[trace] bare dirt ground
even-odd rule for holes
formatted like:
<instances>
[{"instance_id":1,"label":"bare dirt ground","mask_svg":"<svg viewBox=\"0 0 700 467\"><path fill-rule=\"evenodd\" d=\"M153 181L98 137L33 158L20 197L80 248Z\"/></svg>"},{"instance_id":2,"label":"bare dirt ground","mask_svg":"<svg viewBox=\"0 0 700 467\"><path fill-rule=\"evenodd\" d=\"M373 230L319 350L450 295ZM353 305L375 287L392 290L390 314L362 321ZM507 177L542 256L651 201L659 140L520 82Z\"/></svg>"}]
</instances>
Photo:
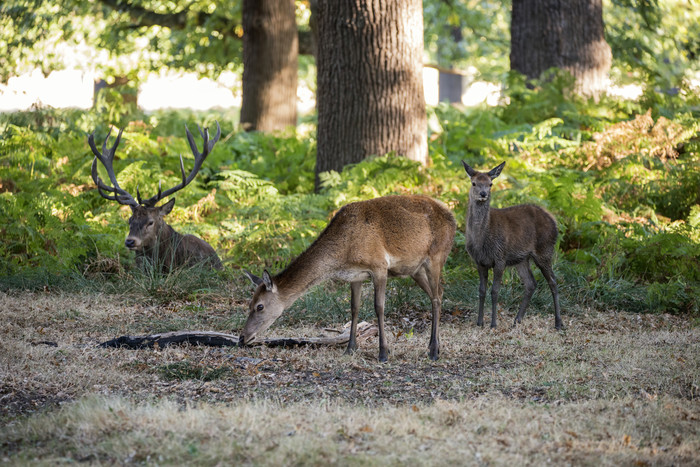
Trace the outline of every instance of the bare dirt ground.
<instances>
[{"instance_id":1,"label":"bare dirt ground","mask_svg":"<svg viewBox=\"0 0 700 467\"><path fill-rule=\"evenodd\" d=\"M388 363L379 364L376 340L370 339L352 356L343 355L344 348L221 348L186 346L139 350L97 348L98 343L120 336L189 329L231 332L232 314L243 314L243 304L226 299L148 304L131 296L24 292L0 295L0 422L0 461L12 463L56 463L84 461L96 464L133 463L189 463L206 465L240 462L257 465L340 464L444 464L562 463L608 465L698 465L700 461L700 328L687 318L664 315L642 315L579 309L564 313L565 331L555 332L551 315L533 311L517 329L510 325L514 312L503 310L497 330L476 328L473 311L446 313L441 326L441 356L438 362L428 360L429 319L426 313L411 310L405 316L387 312L392 352ZM318 336L321 326L273 327L268 336ZM324 323L339 328L343 323Z\"/></svg>"}]
</instances>

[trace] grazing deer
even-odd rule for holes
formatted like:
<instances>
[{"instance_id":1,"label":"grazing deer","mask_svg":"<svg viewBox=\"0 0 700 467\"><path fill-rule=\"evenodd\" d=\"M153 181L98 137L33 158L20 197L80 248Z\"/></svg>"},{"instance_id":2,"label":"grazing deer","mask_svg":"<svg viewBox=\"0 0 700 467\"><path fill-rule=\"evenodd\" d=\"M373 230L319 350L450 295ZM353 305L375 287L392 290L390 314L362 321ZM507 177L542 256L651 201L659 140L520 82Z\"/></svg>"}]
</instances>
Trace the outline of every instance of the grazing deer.
<instances>
[{"instance_id":1,"label":"grazing deer","mask_svg":"<svg viewBox=\"0 0 700 467\"><path fill-rule=\"evenodd\" d=\"M241 346L252 342L258 334L263 332L297 299L312 286L326 280L337 279L351 283L351 323L350 338L346 353L351 353L357 349L356 334L361 296L362 282L371 277L374 287L374 305L379 327L379 361L387 361L388 351L384 327L384 309L387 278L397 276L411 276L430 297L432 304L432 327L429 348L430 359L437 360L439 355L439 323L443 291L440 282L442 269L452 247L456 226L453 215L445 205L426 196L409 196L389 196L349 204L340 209L325 229L307 250L297 257L285 270L273 277L265 270L261 279L246 271L244 272L257 288L249 305L250 312L239 340Z\"/></svg>"},{"instance_id":2,"label":"grazing deer","mask_svg":"<svg viewBox=\"0 0 700 467\"><path fill-rule=\"evenodd\" d=\"M175 198L160 206L155 206L159 201L182 189L194 179L202 164L220 137L220 128L217 121L217 134L210 142L208 129L199 131L204 141L203 153L199 152L194 138L186 126L186 135L195 159L194 167L188 176L185 172L183 160L180 154L180 167L182 175L182 183L163 192L159 181L158 194L143 201L137 187L137 200L118 185L113 167L113 161L116 149L120 141L123 129L119 133L111 149L106 149L111 130L108 133L100 153L95 145L94 132L88 136L88 143L95 157L92 166L92 177L102 197L131 207L132 215L129 219L129 233L125 241L126 248L135 252L137 265L142 268L147 260L163 266L164 272L185 265L191 266L202 264L218 269L222 268L221 261L215 251L207 242L193 235L182 235L177 232L162 219L170 212L175 204ZM97 160L103 164L113 186L106 185L98 175L97 168Z\"/></svg>"},{"instance_id":3,"label":"grazing deer","mask_svg":"<svg viewBox=\"0 0 700 467\"><path fill-rule=\"evenodd\" d=\"M514 265L525 287L525 294L515 319L516 324L521 322L536 287L536 283L529 265L530 258L538 266L548 283L553 297L556 329L561 329L562 325L558 297L557 285L552 268L552 260L558 233L556 220L550 213L541 207L529 204L514 206L502 209L490 208L490 204L492 180L499 176L506 162L504 162L487 173L478 172L462 161L465 169L471 179L465 236L466 249L477 265L480 281L477 325L483 326L484 303L489 269L493 268L491 328L495 328L498 296L502 275L506 267Z\"/></svg>"}]
</instances>

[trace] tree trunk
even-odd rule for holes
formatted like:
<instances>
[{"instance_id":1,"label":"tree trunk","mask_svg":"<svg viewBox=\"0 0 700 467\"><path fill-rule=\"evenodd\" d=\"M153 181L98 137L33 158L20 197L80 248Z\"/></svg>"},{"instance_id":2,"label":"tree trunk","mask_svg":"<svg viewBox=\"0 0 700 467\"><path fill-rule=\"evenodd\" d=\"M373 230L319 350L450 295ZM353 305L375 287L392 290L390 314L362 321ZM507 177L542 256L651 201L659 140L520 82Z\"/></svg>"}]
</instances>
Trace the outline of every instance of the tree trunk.
<instances>
[{"instance_id":1,"label":"tree trunk","mask_svg":"<svg viewBox=\"0 0 700 467\"><path fill-rule=\"evenodd\" d=\"M596 97L605 90L612 57L611 50L604 37L604 26L602 12L602 0L513 0L512 5L511 34L511 69L522 73L530 79L537 79L549 68L556 67L570 72L576 80L576 91L583 95Z\"/></svg>"},{"instance_id":2,"label":"tree trunk","mask_svg":"<svg viewBox=\"0 0 700 467\"><path fill-rule=\"evenodd\" d=\"M297 33L294 0L244 0L242 16L244 33L243 38L243 50L242 103L240 121L242 128L248 131L273 131L296 125L297 115L296 111L298 39Z\"/></svg>"},{"instance_id":3,"label":"tree trunk","mask_svg":"<svg viewBox=\"0 0 700 467\"><path fill-rule=\"evenodd\" d=\"M345 165L358 162L370 155L382 155L392 152L423 163L427 163L427 128L422 76L423 32L422 2L418 0L320 0L318 6L317 99L318 117L316 183L318 187L320 173L331 170L340 171Z\"/></svg>"}]
</instances>

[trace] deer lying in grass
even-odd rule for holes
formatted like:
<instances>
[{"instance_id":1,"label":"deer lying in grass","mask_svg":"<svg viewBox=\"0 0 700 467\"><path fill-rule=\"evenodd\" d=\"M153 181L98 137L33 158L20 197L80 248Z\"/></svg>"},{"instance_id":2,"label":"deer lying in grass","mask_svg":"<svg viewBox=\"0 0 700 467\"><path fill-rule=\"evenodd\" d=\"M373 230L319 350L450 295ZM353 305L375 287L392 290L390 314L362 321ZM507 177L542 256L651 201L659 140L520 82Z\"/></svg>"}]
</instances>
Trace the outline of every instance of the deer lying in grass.
<instances>
[{"instance_id":1,"label":"deer lying in grass","mask_svg":"<svg viewBox=\"0 0 700 467\"><path fill-rule=\"evenodd\" d=\"M480 280L479 291L479 303L477 325L483 326L484 303L489 269L493 268L493 283L491 291L492 305L491 328L495 328L498 296L502 275L506 267L514 265L525 287L525 294L515 319L516 324L521 322L536 287L536 283L529 265L530 258L538 266L549 285L553 297L556 329L561 329L562 325L559 307L557 285L552 268L552 262L558 231L556 221L552 215L541 207L529 204L514 206L502 209L490 208L490 204L492 180L499 176L506 162L486 173L478 172L462 161L465 169L471 179L465 236L466 249L477 265Z\"/></svg>"},{"instance_id":2,"label":"deer lying in grass","mask_svg":"<svg viewBox=\"0 0 700 467\"><path fill-rule=\"evenodd\" d=\"M315 284L331 279L351 282L351 332L346 354L357 350L356 337L362 282L371 277L374 287L374 304L379 330L379 361L387 361L388 353L384 325L385 291L388 277L411 276L432 300L432 327L429 348L430 359L437 360L439 355L439 323L443 290L440 282L442 269L452 247L456 226L453 215L444 204L425 196L388 196L349 204L340 209L326 228L308 249L296 258L285 270L273 277L265 270L261 279L246 271L245 273L257 288L249 305L250 312L238 344L243 345L253 342L258 334L263 332L296 300Z\"/></svg>"},{"instance_id":3,"label":"deer lying in grass","mask_svg":"<svg viewBox=\"0 0 700 467\"><path fill-rule=\"evenodd\" d=\"M88 136L88 143L95 157L92 166L92 177L102 197L131 207L132 215L129 220L129 233L125 241L126 248L135 252L137 265L143 268L147 262L161 266L166 273L176 267L200 265L221 269L222 264L214 249L205 241L193 235L181 235L164 221L163 217L172 211L175 201L175 197L159 207L155 205L162 199L182 189L194 179L202 164L220 137L220 128L217 121L217 133L213 140L209 140L208 128L200 132L204 141L203 153L200 153L192 135L186 125L186 135L195 159L194 167L188 176L185 173L183 160L180 154L180 165L182 180L180 184L163 192L159 183L158 194L143 201L137 187L137 200L118 185L113 167L113 161L116 149L120 141L123 129L120 131L112 148L107 150L107 143L111 130L108 134L102 147L102 153L97 149L94 139L94 132ZM103 164L113 186L107 186L97 174L97 160Z\"/></svg>"}]
</instances>

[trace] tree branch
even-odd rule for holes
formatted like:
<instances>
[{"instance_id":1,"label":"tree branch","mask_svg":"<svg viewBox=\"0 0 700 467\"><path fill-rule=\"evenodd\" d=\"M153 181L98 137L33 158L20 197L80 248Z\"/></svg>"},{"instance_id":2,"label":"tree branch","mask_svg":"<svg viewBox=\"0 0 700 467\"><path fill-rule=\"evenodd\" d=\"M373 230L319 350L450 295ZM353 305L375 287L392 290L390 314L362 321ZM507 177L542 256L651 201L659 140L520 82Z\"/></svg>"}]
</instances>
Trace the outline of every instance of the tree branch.
<instances>
[{"instance_id":1,"label":"tree branch","mask_svg":"<svg viewBox=\"0 0 700 467\"><path fill-rule=\"evenodd\" d=\"M185 29L188 23L189 6L178 12L165 14L157 13L132 3L128 0L100 0L102 4L118 12L124 12L128 14L133 22L135 27L145 27L160 26L169 28L173 30L181 30ZM313 40L311 31L305 30L298 30L299 55L309 55L313 54ZM219 31L225 36L239 40L242 38L235 34L235 26L228 24L226 28ZM200 11L197 14L197 18L194 24L200 26L210 19L216 16Z\"/></svg>"}]
</instances>

